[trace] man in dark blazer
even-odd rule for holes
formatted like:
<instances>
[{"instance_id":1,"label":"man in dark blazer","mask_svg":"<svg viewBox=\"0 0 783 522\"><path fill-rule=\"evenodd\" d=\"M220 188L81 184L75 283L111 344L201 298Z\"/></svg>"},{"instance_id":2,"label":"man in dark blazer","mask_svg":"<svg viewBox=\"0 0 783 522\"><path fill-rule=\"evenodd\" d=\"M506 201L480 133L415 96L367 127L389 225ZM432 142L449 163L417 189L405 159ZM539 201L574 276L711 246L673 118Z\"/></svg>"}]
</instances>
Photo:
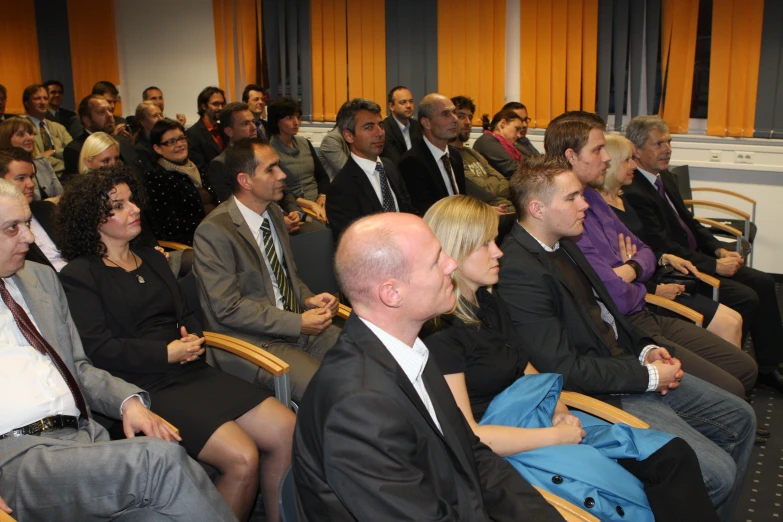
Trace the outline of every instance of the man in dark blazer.
<instances>
[{"instance_id":1,"label":"man in dark blazer","mask_svg":"<svg viewBox=\"0 0 783 522\"><path fill-rule=\"evenodd\" d=\"M285 174L279 167L279 157L266 141L251 138L237 141L229 150L226 165L234 184L234 195L222 203L203 220L196 230L194 242L194 270L198 283L206 329L234 336L264 348L290 364L291 392L294 399L299 400L326 352L333 346L340 329L330 325L339 305L334 295L326 293L315 295L298 276L282 212L276 203L282 198ZM266 388L273 388L272 376L253 365L228 354L214 353L219 368Z\"/></svg>"},{"instance_id":2,"label":"man in dark blazer","mask_svg":"<svg viewBox=\"0 0 783 522\"><path fill-rule=\"evenodd\" d=\"M411 149L414 144L421 140L422 136L421 126L417 120L412 118L414 111L414 99L410 90L403 86L396 86L390 90L387 98L389 114L383 123L386 134L386 139L381 156L388 159L397 164L405 152Z\"/></svg>"},{"instance_id":3,"label":"man in dark blazer","mask_svg":"<svg viewBox=\"0 0 783 522\"><path fill-rule=\"evenodd\" d=\"M143 165L134 146L123 137L115 134L115 120L109 104L102 95L92 94L81 100L78 109L79 117L85 130L65 147L63 154L65 166L62 181L66 182L69 177L78 173L78 162L80 154L86 140L92 133L103 132L114 136L119 144L119 150L121 159L139 174L143 173Z\"/></svg>"},{"instance_id":4,"label":"man in dark blazer","mask_svg":"<svg viewBox=\"0 0 783 522\"><path fill-rule=\"evenodd\" d=\"M371 100L356 98L343 105L341 116L337 124L351 151L347 163L335 177L330 186L326 200L326 210L328 219L336 240L352 221L370 214L380 212L414 212L404 183L392 161L379 156L383 148L385 135L380 106Z\"/></svg>"},{"instance_id":5,"label":"man in dark blazer","mask_svg":"<svg viewBox=\"0 0 783 522\"><path fill-rule=\"evenodd\" d=\"M453 308L455 301L450 276L457 264L442 251L439 241L420 218L403 212L365 217L347 229L336 252L336 271L341 287L355 307L337 343L327 355L306 392L299 409L293 449L293 472L298 494L299 519L342 521L482 521L561 520L559 516L509 464L478 440L466 422L434 360L430 359L426 346L417 337L423 322Z\"/></svg>"},{"instance_id":6,"label":"man in dark blazer","mask_svg":"<svg viewBox=\"0 0 783 522\"><path fill-rule=\"evenodd\" d=\"M50 80L42 84L47 90L49 98L46 118L61 124L67 129L70 125L72 121L76 116L75 112L61 106L63 100L64 86L59 80Z\"/></svg>"},{"instance_id":7,"label":"man in dark blazer","mask_svg":"<svg viewBox=\"0 0 783 522\"><path fill-rule=\"evenodd\" d=\"M423 138L415 143L411 149L404 154L398 166L417 214L422 215L437 201L448 196L466 193L464 166L460 151L447 144L458 136L458 122L455 105L443 94L433 93L422 98L419 108L419 120L422 126Z\"/></svg>"},{"instance_id":8,"label":"man in dark blazer","mask_svg":"<svg viewBox=\"0 0 783 522\"><path fill-rule=\"evenodd\" d=\"M717 277L721 282L719 297L720 302L741 314L743 318L743 329L751 333L759 369L758 381L783 391L783 344L783 329L774 280L770 275L746 266L740 254L725 248L726 244L716 239L707 228L700 224L687 209L678 191L676 182L668 171L671 154L671 136L666 122L656 116L639 116L630 122L625 135L634 143L634 159L638 167L631 185L624 187L624 194L640 218L643 228L640 238L655 251L670 253L691 261L700 271Z\"/></svg>"},{"instance_id":9,"label":"man in dark blazer","mask_svg":"<svg viewBox=\"0 0 783 522\"><path fill-rule=\"evenodd\" d=\"M189 158L197 167L202 176L207 175L210 162L225 149L226 145L218 127L218 115L226 104L224 91L216 87L207 87L200 92L197 100L199 120L187 130L189 153Z\"/></svg>"},{"instance_id":10,"label":"man in dark blazer","mask_svg":"<svg viewBox=\"0 0 783 522\"><path fill-rule=\"evenodd\" d=\"M666 349L656 345L642 330L631 324L619 310L599 277L571 238L582 234L587 204L582 196L582 185L565 160L536 157L524 162L511 181L518 221L502 243L503 256L497 290L508 306L515 328L527 340L533 365L540 371L563 374L565 389L592 395L623 394L609 399L654 428L680 437L691 446L697 455L708 492L722 520L730 520L740 492L755 438L755 415L752 408L741 398L681 371L680 362Z\"/></svg>"},{"instance_id":11,"label":"man in dark blazer","mask_svg":"<svg viewBox=\"0 0 783 522\"><path fill-rule=\"evenodd\" d=\"M0 509L20 520L106 520L118 517L137 520L224 521L236 520L210 481L204 470L187 456L183 448L169 442L179 438L162 419L148 410L150 396L144 391L93 366L85 354L63 290L53 270L25 260L25 252L34 239L28 225L31 216L25 199L15 186L2 180L0 184L0 222L17 233L0 235L0 312L3 316L4 362L0 372L0 391L3 397L0 419ZM93 419L95 412L121 420L126 440L110 441L108 433ZM140 431L148 437L133 437Z\"/></svg>"}]
</instances>

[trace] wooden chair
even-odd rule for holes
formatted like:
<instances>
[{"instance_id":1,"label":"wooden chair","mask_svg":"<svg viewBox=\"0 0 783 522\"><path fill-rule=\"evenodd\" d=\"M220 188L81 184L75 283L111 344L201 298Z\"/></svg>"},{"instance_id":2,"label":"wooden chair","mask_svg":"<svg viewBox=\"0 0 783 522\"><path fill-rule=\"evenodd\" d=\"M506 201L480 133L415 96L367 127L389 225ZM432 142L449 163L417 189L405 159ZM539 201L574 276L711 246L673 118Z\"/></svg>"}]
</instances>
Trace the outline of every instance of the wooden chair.
<instances>
[{"instance_id":1,"label":"wooden chair","mask_svg":"<svg viewBox=\"0 0 783 522\"><path fill-rule=\"evenodd\" d=\"M315 212L308 208L302 208L303 211L310 217L315 220L325 224L327 223L327 221L318 217L317 216Z\"/></svg>"},{"instance_id":2,"label":"wooden chair","mask_svg":"<svg viewBox=\"0 0 783 522\"><path fill-rule=\"evenodd\" d=\"M16 522L16 519L11 516L3 511L0 511L0 522Z\"/></svg>"},{"instance_id":3,"label":"wooden chair","mask_svg":"<svg viewBox=\"0 0 783 522\"><path fill-rule=\"evenodd\" d=\"M182 251L192 249L192 247L184 244L175 242L167 241L158 241L158 245L163 248L167 250Z\"/></svg>"}]
</instances>

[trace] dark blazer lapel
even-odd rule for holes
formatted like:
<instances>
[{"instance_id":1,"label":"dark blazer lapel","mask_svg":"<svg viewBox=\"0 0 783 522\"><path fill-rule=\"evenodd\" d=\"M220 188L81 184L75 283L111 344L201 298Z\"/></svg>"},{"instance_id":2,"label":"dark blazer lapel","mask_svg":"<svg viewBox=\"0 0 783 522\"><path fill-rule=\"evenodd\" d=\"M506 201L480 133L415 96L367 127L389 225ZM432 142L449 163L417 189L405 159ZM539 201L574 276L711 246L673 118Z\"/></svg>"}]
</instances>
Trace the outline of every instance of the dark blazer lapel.
<instances>
[{"instance_id":1,"label":"dark blazer lapel","mask_svg":"<svg viewBox=\"0 0 783 522\"><path fill-rule=\"evenodd\" d=\"M183 303L180 294L179 287L167 263L161 261L165 259L156 250L154 253L147 249L142 248L134 252L162 279L168 288L172 295L175 305L179 325L183 325L184 313ZM151 256L158 256L163 259L156 259Z\"/></svg>"},{"instance_id":2,"label":"dark blazer lapel","mask_svg":"<svg viewBox=\"0 0 783 522\"><path fill-rule=\"evenodd\" d=\"M126 295L122 291L122 290L111 278L108 271L104 270L104 263L100 256L96 255L91 255L86 258L89 260L89 269L94 279L99 290L102 294L106 302L106 313L112 315L123 327L127 332L131 333L135 332L137 328L135 323L131 321L132 315L128 306ZM123 269L116 268L118 271Z\"/></svg>"},{"instance_id":3,"label":"dark blazer lapel","mask_svg":"<svg viewBox=\"0 0 783 522\"><path fill-rule=\"evenodd\" d=\"M386 119L386 123L384 128L387 135L391 135L395 143L400 143L403 145L402 149L406 149L404 138L398 124L392 115L389 115Z\"/></svg>"},{"instance_id":4,"label":"dark blazer lapel","mask_svg":"<svg viewBox=\"0 0 783 522\"><path fill-rule=\"evenodd\" d=\"M54 313L55 309L51 296L43 288L39 287L35 277L27 277L27 273L23 270L12 276L13 280L23 297L32 317L42 336L48 341L51 346L55 348L64 360L68 361L72 360L72 356L65 357L59 346L55 325L59 322Z\"/></svg>"},{"instance_id":5,"label":"dark blazer lapel","mask_svg":"<svg viewBox=\"0 0 783 522\"><path fill-rule=\"evenodd\" d=\"M430 174L432 180L440 193L438 199L440 199L448 196L448 192L443 179L439 165L428 147L426 142L423 139L417 143L419 156L425 163Z\"/></svg>"},{"instance_id":6,"label":"dark blazer lapel","mask_svg":"<svg viewBox=\"0 0 783 522\"><path fill-rule=\"evenodd\" d=\"M221 151L218 145L213 138L212 135L201 117L195 125L201 135L201 141L205 143L214 150L216 155L219 155Z\"/></svg>"},{"instance_id":7,"label":"dark blazer lapel","mask_svg":"<svg viewBox=\"0 0 783 522\"><path fill-rule=\"evenodd\" d=\"M265 277L263 277L266 294L274 300L274 289L272 283L271 276L267 270L263 255L260 248L242 215L233 198L227 200L229 215L236 226L239 234L248 244L255 253L257 258L257 263Z\"/></svg>"},{"instance_id":8,"label":"dark blazer lapel","mask_svg":"<svg viewBox=\"0 0 783 522\"><path fill-rule=\"evenodd\" d=\"M466 194L465 178L464 171L464 163L459 150L452 146L448 146L449 154L449 158L457 185L460 194Z\"/></svg>"},{"instance_id":9,"label":"dark blazer lapel","mask_svg":"<svg viewBox=\"0 0 783 522\"><path fill-rule=\"evenodd\" d=\"M372 211L377 212L383 211L383 207L365 172L361 168L352 158L349 158L349 162L352 176L356 179L356 183L364 197L362 198L369 203L372 208Z\"/></svg>"},{"instance_id":10,"label":"dark blazer lapel","mask_svg":"<svg viewBox=\"0 0 783 522\"><path fill-rule=\"evenodd\" d=\"M636 170L634 174L635 179L639 187L646 192L649 198L653 198L656 203L664 212L667 216L667 225L671 232L672 224L675 223L679 226L676 215L674 210L667 200L661 198L656 189L645 176L645 175L638 170ZM666 189L665 183L664 188Z\"/></svg>"}]
</instances>

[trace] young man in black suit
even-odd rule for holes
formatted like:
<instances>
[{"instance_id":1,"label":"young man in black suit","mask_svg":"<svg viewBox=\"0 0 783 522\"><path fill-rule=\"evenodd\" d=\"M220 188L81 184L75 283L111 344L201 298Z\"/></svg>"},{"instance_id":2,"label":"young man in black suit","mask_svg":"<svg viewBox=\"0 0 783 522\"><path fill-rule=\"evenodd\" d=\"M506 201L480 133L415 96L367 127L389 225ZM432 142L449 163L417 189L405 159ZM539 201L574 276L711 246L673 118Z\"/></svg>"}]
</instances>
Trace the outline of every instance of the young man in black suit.
<instances>
[{"instance_id":1,"label":"young man in black suit","mask_svg":"<svg viewBox=\"0 0 783 522\"><path fill-rule=\"evenodd\" d=\"M76 116L75 112L61 107L63 99L64 87L60 81L56 80L49 80L42 84L47 90L49 98L48 107L46 118L61 124L67 129L70 125Z\"/></svg>"},{"instance_id":2,"label":"young man in black suit","mask_svg":"<svg viewBox=\"0 0 783 522\"><path fill-rule=\"evenodd\" d=\"M475 437L457 406L442 375L417 334L424 322L453 308L455 301L450 275L457 268L423 220L407 213L389 213L365 217L347 228L338 247L335 262L337 279L355 307L338 341L324 359L301 401L294 440L293 469L298 495L300 520L356 521L412 521L439 520L480 522L484 521L561 520L560 516L513 468Z\"/></svg>"},{"instance_id":3,"label":"young man in black suit","mask_svg":"<svg viewBox=\"0 0 783 522\"><path fill-rule=\"evenodd\" d=\"M419 119L423 132L423 139L413 144L412 148L404 154L398 164L399 168L417 214L422 215L437 201L448 196L466 193L464 166L460 153L457 149L448 144L458 136L459 125L455 106L447 96L432 92L422 99L419 108Z\"/></svg>"},{"instance_id":4,"label":"young man in black suit","mask_svg":"<svg viewBox=\"0 0 783 522\"><path fill-rule=\"evenodd\" d=\"M396 86L390 90L387 98L389 114L383 123L387 136L381 155L396 164L405 152L411 149L413 145L422 139L422 130L418 121L412 118L414 111L414 97L410 90L403 86Z\"/></svg>"},{"instance_id":5,"label":"young man in black suit","mask_svg":"<svg viewBox=\"0 0 783 522\"><path fill-rule=\"evenodd\" d=\"M392 161L379 156L383 149L386 136L379 105L371 100L356 98L346 103L342 108L341 117L337 123L343 137L349 145L351 152L346 164L333 180L327 193L326 204L326 213L336 241L352 221L364 216L378 212L414 212L404 182Z\"/></svg>"},{"instance_id":6,"label":"young man in black suit","mask_svg":"<svg viewBox=\"0 0 783 522\"><path fill-rule=\"evenodd\" d=\"M758 381L783 391L783 344L783 327L773 278L765 273L746 266L740 254L726 249L725 244L715 238L708 229L699 223L686 208L672 174L668 171L671 155L671 136L666 122L655 116L639 116L630 122L625 135L634 143L634 159L638 167L631 185L624 187L624 193L644 225L639 237L655 251L671 253L691 261L699 271L715 276L721 281L719 301L743 315L743 328L751 333L759 369Z\"/></svg>"},{"instance_id":7,"label":"young man in black suit","mask_svg":"<svg viewBox=\"0 0 783 522\"><path fill-rule=\"evenodd\" d=\"M222 152L227 147L218 127L218 115L226 104L224 91L216 87L211 86L202 90L198 96L197 102L200 119L186 131L189 149L189 158L197 167L202 176L206 176L210 162Z\"/></svg>"}]
</instances>

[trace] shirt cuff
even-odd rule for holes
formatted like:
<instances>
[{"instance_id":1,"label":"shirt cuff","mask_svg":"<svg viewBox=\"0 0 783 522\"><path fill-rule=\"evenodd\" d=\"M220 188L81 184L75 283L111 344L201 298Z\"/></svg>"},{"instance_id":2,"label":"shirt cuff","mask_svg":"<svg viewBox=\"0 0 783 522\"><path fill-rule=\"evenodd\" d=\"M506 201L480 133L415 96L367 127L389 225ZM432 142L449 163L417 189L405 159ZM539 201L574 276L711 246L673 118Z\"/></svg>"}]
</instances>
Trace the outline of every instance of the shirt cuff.
<instances>
[{"instance_id":1,"label":"shirt cuff","mask_svg":"<svg viewBox=\"0 0 783 522\"><path fill-rule=\"evenodd\" d=\"M150 406L149 401L145 400L145 398L140 394L133 394L125 399L121 404L120 411L120 418L122 418L122 414L124 405L128 400L135 397L139 398L139 399L145 407L149 409Z\"/></svg>"},{"instance_id":2,"label":"shirt cuff","mask_svg":"<svg viewBox=\"0 0 783 522\"><path fill-rule=\"evenodd\" d=\"M644 347L639 356L639 361L641 365L644 365L647 354L653 349L657 348L659 346L652 344L651 344Z\"/></svg>"},{"instance_id":3,"label":"shirt cuff","mask_svg":"<svg viewBox=\"0 0 783 522\"><path fill-rule=\"evenodd\" d=\"M656 391L659 381L658 370L653 365L649 364L644 366L648 369L649 378L648 383L647 392Z\"/></svg>"}]
</instances>

